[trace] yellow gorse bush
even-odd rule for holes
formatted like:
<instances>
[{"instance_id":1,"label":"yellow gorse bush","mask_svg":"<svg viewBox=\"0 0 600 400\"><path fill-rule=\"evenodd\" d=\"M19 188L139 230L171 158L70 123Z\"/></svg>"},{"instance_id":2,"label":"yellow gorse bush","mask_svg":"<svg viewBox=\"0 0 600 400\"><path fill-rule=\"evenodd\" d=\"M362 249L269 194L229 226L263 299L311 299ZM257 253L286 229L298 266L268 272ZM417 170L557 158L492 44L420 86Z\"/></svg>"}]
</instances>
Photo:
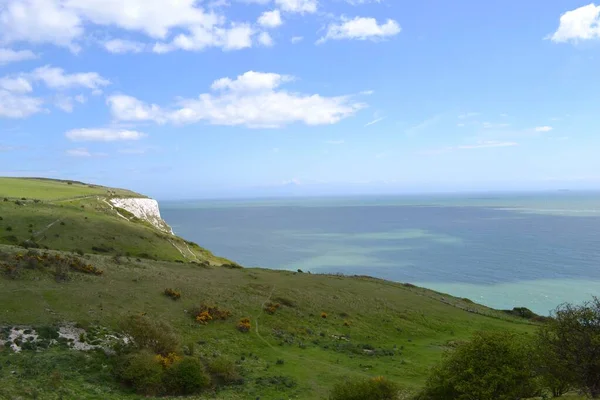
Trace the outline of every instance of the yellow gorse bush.
<instances>
[{"instance_id":1,"label":"yellow gorse bush","mask_svg":"<svg viewBox=\"0 0 600 400\"><path fill-rule=\"evenodd\" d=\"M154 359L157 362L163 366L163 368L168 368L173 364L178 361L182 359L181 357L174 353L170 353L166 356L163 356L159 354L156 355Z\"/></svg>"}]
</instances>

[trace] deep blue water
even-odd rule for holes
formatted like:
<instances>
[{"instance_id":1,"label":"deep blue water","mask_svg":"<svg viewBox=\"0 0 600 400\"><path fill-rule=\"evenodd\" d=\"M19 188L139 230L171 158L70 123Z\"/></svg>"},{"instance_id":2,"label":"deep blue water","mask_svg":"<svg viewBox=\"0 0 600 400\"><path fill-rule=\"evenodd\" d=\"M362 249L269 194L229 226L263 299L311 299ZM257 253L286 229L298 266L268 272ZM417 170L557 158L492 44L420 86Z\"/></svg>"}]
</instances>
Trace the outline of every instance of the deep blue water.
<instances>
[{"instance_id":1,"label":"deep blue water","mask_svg":"<svg viewBox=\"0 0 600 400\"><path fill-rule=\"evenodd\" d=\"M578 302L600 293L600 215L600 197L588 196L582 198L555 197L551 199L479 198L426 201L421 206L417 200L332 199L319 201L314 199L283 201L160 203L163 216L176 233L242 265L284 269L369 275L402 282L410 282L471 299L498 308L526 306L540 313L547 313L561 302L568 301Z\"/></svg>"}]
</instances>

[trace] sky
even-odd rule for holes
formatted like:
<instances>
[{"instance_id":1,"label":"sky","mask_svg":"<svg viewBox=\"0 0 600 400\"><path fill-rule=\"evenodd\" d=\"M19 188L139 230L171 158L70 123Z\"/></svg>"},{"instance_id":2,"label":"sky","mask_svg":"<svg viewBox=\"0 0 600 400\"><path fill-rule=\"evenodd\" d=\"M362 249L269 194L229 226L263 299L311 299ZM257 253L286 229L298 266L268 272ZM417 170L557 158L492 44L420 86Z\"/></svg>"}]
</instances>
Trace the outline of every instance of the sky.
<instances>
[{"instance_id":1,"label":"sky","mask_svg":"<svg viewBox=\"0 0 600 400\"><path fill-rule=\"evenodd\" d=\"M58 0L0 0L0 176L39 176L77 180L131 189L164 199L296 194L300 195L429 192L434 191L600 189L600 5L579 0L482 1L478 0Z\"/></svg>"}]
</instances>

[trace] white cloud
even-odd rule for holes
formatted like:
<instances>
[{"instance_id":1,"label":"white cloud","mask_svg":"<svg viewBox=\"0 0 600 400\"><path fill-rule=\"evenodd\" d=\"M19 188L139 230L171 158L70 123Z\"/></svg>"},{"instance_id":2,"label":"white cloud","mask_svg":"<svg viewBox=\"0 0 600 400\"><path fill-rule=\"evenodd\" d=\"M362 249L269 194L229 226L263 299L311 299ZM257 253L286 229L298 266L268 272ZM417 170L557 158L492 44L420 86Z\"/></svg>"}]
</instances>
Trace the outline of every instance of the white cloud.
<instances>
[{"instance_id":1,"label":"white cloud","mask_svg":"<svg viewBox=\"0 0 600 400\"><path fill-rule=\"evenodd\" d=\"M274 10L270 11L266 11L261 14L258 19L258 24L266 28L275 28L282 25L281 15L279 10Z\"/></svg>"},{"instance_id":2,"label":"white cloud","mask_svg":"<svg viewBox=\"0 0 600 400\"><path fill-rule=\"evenodd\" d=\"M343 140L329 140L325 143L332 145L341 145L345 143L345 141Z\"/></svg>"},{"instance_id":3,"label":"white cloud","mask_svg":"<svg viewBox=\"0 0 600 400\"><path fill-rule=\"evenodd\" d=\"M341 23L334 23L329 25L325 36L319 39L318 44L330 40L353 39L362 40L373 40L382 39L396 35L401 32L401 26L395 21L389 18L385 23L379 24L375 18L360 17L356 17L352 19L342 18Z\"/></svg>"},{"instance_id":4,"label":"white cloud","mask_svg":"<svg viewBox=\"0 0 600 400\"><path fill-rule=\"evenodd\" d=\"M111 96L108 101L113 117L121 121L153 121L160 124L168 122L176 124L186 124L204 121L214 125L241 125L253 128L274 128L297 122L312 125L333 124L356 113L367 105L353 101L351 96L326 97L316 94L308 95L285 91L279 86L292 80L290 76L271 73L248 71L235 79L225 78L214 81L211 87L213 92L200 94L197 98L181 99L169 110L153 104L147 104L133 97L123 95Z\"/></svg>"},{"instance_id":5,"label":"white cloud","mask_svg":"<svg viewBox=\"0 0 600 400\"><path fill-rule=\"evenodd\" d=\"M4 77L0 79L0 88L4 89L11 92L18 93L28 93L34 91L29 81L22 77Z\"/></svg>"},{"instance_id":6,"label":"white cloud","mask_svg":"<svg viewBox=\"0 0 600 400\"><path fill-rule=\"evenodd\" d=\"M600 38L600 5L591 4L569 11L561 15L559 27L555 33L550 36L551 40L558 43L571 41L597 39Z\"/></svg>"},{"instance_id":7,"label":"white cloud","mask_svg":"<svg viewBox=\"0 0 600 400\"><path fill-rule=\"evenodd\" d=\"M80 94L81 95L76 95L74 98L78 103L83 104L87 101L87 99L84 95Z\"/></svg>"},{"instance_id":8,"label":"white cloud","mask_svg":"<svg viewBox=\"0 0 600 400\"><path fill-rule=\"evenodd\" d=\"M15 93L5 90L0 90L0 117L13 118L24 118L43 111L42 105L43 101L42 99Z\"/></svg>"},{"instance_id":9,"label":"white cloud","mask_svg":"<svg viewBox=\"0 0 600 400\"><path fill-rule=\"evenodd\" d=\"M77 148L73 149L66 150L66 154L72 157L90 157L93 155L85 148Z\"/></svg>"},{"instance_id":10,"label":"white cloud","mask_svg":"<svg viewBox=\"0 0 600 400\"><path fill-rule=\"evenodd\" d=\"M117 129L107 128L87 129L76 129L65 132L65 136L70 140L75 141L101 141L106 142L117 141L138 140L143 138L147 135L138 131Z\"/></svg>"},{"instance_id":11,"label":"white cloud","mask_svg":"<svg viewBox=\"0 0 600 400\"><path fill-rule=\"evenodd\" d=\"M160 41L154 47L154 51L160 53L176 49L197 50L209 47L221 47L227 50L241 49L247 47L253 32L249 23L228 22L226 17L213 10L205 11L197 0L184 0L170 1L166 5L164 0L2 0L6 5L0 8L0 42L7 43L24 41L34 43L50 43L77 51L86 31L106 27L113 27L140 33ZM137 52L144 48L142 44L125 40L114 39L104 44L106 50L114 52ZM303 3L308 1L287 0L284 2ZM180 33L172 41L169 37L176 32Z\"/></svg>"},{"instance_id":12,"label":"white cloud","mask_svg":"<svg viewBox=\"0 0 600 400\"><path fill-rule=\"evenodd\" d=\"M4 0L5 5L0 12L0 39L6 43L25 41L33 43L51 43L72 48L75 51L78 47L72 43L83 34L82 21L76 12L66 7L65 1L51 0Z\"/></svg>"},{"instance_id":13,"label":"white cloud","mask_svg":"<svg viewBox=\"0 0 600 400\"><path fill-rule=\"evenodd\" d=\"M125 121L153 121L161 124L167 122L160 107L154 104L148 105L133 97L125 95L113 95L108 98L107 101L112 113L117 119Z\"/></svg>"},{"instance_id":14,"label":"white cloud","mask_svg":"<svg viewBox=\"0 0 600 400\"><path fill-rule=\"evenodd\" d=\"M550 126L538 126L540 127L536 127L535 130L537 132L548 132L554 129Z\"/></svg>"},{"instance_id":15,"label":"white cloud","mask_svg":"<svg viewBox=\"0 0 600 400\"><path fill-rule=\"evenodd\" d=\"M457 117L460 119L467 119L480 115L479 113L475 112L469 112L461 114Z\"/></svg>"},{"instance_id":16,"label":"white cloud","mask_svg":"<svg viewBox=\"0 0 600 400\"><path fill-rule=\"evenodd\" d=\"M318 5L318 0L275 0L275 4L283 11L297 13L316 13Z\"/></svg>"},{"instance_id":17,"label":"white cloud","mask_svg":"<svg viewBox=\"0 0 600 400\"><path fill-rule=\"evenodd\" d=\"M203 50L209 47L219 47L225 50L237 50L252 47L252 37L256 31L246 22L241 24L232 24L229 28L225 28L214 26L209 28L201 26L189 28L190 34L180 34L173 39L170 43L156 43L152 50L156 53L164 53L179 49L190 51L198 51Z\"/></svg>"},{"instance_id":18,"label":"white cloud","mask_svg":"<svg viewBox=\"0 0 600 400\"><path fill-rule=\"evenodd\" d=\"M272 38L268 32L263 32L259 35L258 39L259 43L264 46L266 47L270 47L274 45L274 42Z\"/></svg>"},{"instance_id":19,"label":"white cloud","mask_svg":"<svg viewBox=\"0 0 600 400\"><path fill-rule=\"evenodd\" d=\"M145 44L140 42L134 41L125 40L117 39L113 39L103 43L104 48L108 51L112 53L120 54L127 53L138 53L143 51L145 47Z\"/></svg>"},{"instance_id":20,"label":"white cloud","mask_svg":"<svg viewBox=\"0 0 600 400\"><path fill-rule=\"evenodd\" d=\"M55 106L64 111L69 113L73 111L73 98L69 96L59 95L58 95L55 100Z\"/></svg>"},{"instance_id":21,"label":"white cloud","mask_svg":"<svg viewBox=\"0 0 600 400\"><path fill-rule=\"evenodd\" d=\"M292 37L290 41L291 41L292 44L295 44L300 42L304 39L303 38L302 36L296 36Z\"/></svg>"},{"instance_id":22,"label":"white cloud","mask_svg":"<svg viewBox=\"0 0 600 400\"><path fill-rule=\"evenodd\" d=\"M27 60L34 59L38 57L31 51L29 50L15 50L8 48L0 48L0 65L5 65L9 63Z\"/></svg>"},{"instance_id":23,"label":"white cloud","mask_svg":"<svg viewBox=\"0 0 600 400\"><path fill-rule=\"evenodd\" d=\"M50 88L55 89L67 89L75 87L83 87L91 89L99 89L110 84L110 81L104 78L95 72L78 73L70 74L66 74L63 69L47 65L36 69L30 73L23 75L25 77L35 81L41 81Z\"/></svg>"}]
</instances>

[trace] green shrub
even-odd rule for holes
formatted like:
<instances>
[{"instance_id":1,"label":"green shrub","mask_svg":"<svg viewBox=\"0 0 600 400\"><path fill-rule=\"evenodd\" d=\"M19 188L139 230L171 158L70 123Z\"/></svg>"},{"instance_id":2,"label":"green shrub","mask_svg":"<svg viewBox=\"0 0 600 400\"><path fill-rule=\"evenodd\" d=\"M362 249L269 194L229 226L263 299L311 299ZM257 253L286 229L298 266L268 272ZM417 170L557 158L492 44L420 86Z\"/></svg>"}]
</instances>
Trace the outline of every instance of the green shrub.
<instances>
[{"instance_id":1,"label":"green shrub","mask_svg":"<svg viewBox=\"0 0 600 400\"><path fill-rule=\"evenodd\" d=\"M503 332L482 332L474 335L471 341L458 345L455 350L447 352L441 365L433 370L426 384L425 388L419 396L418 400L462 400L466 399L489 400L513 400L534 397L538 396L541 392L534 369L534 352L530 342L523 337L513 333Z\"/></svg>"},{"instance_id":2,"label":"green shrub","mask_svg":"<svg viewBox=\"0 0 600 400\"><path fill-rule=\"evenodd\" d=\"M197 393L210 386L210 378L205 371L203 366L197 359L190 357L186 357L175 363L171 367L166 370L164 382L166 390L169 394L188 395Z\"/></svg>"},{"instance_id":3,"label":"green shrub","mask_svg":"<svg viewBox=\"0 0 600 400\"><path fill-rule=\"evenodd\" d=\"M349 380L336 384L330 394L329 400L393 400L398 399L399 388L396 384L382 377L376 377L376 378L356 380Z\"/></svg>"},{"instance_id":4,"label":"green shrub","mask_svg":"<svg viewBox=\"0 0 600 400\"><path fill-rule=\"evenodd\" d=\"M164 368L157 362L154 354L147 350L144 350L130 355L125 358L121 369L119 375L123 382L134 388L139 394L148 395L157 395L163 392Z\"/></svg>"},{"instance_id":5,"label":"green shrub","mask_svg":"<svg viewBox=\"0 0 600 400\"><path fill-rule=\"evenodd\" d=\"M541 374L547 387L556 394L560 394L571 388L575 388L593 398L600 398L600 299L595 297L592 301L586 302L581 305L563 304L554 311L552 320L539 327L538 336Z\"/></svg>"},{"instance_id":6,"label":"green shrub","mask_svg":"<svg viewBox=\"0 0 600 400\"><path fill-rule=\"evenodd\" d=\"M214 381L217 385L222 386L236 384L242 384L244 380L238 371L236 364L227 359L221 357L214 360L208 364L208 370Z\"/></svg>"},{"instance_id":7,"label":"green shrub","mask_svg":"<svg viewBox=\"0 0 600 400\"><path fill-rule=\"evenodd\" d=\"M124 332L132 341L132 347L140 350L144 349L148 349L156 354L160 354L164 356L176 352L179 342L177 335L173 331L172 327L163 321L157 321L141 315L133 315L125 318L121 322L121 327Z\"/></svg>"}]
</instances>

